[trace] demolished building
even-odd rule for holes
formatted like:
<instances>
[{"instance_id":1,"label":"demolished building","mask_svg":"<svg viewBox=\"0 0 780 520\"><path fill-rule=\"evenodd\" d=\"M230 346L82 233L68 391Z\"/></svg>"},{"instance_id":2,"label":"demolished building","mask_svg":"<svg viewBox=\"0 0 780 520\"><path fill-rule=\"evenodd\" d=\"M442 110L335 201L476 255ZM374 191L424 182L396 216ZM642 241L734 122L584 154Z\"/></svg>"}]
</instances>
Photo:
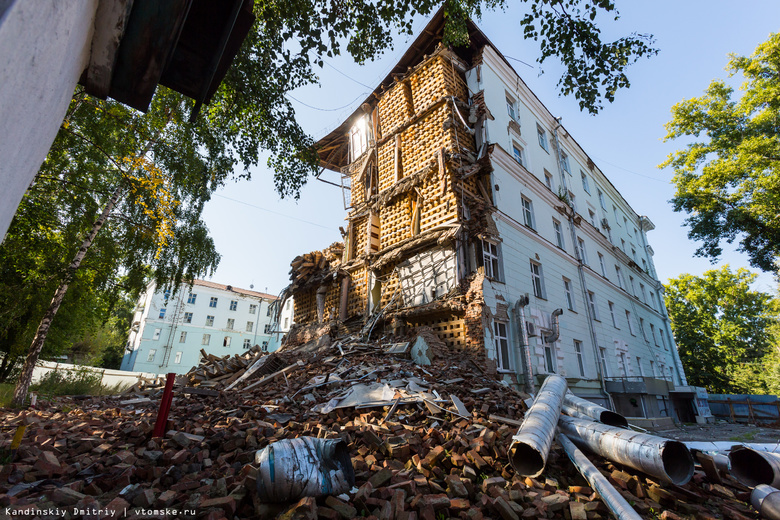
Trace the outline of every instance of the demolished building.
<instances>
[{"instance_id":1,"label":"demolished building","mask_svg":"<svg viewBox=\"0 0 780 520\"><path fill-rule=\"evenodd\" d=\"M286 342L299 344L328 331L335 335L340 328L327 325L357 323L366 333L403 334L422 326L430 327L450 349L468 350L476 357L487 357L506 380L533 392L549 373L565 376L573 393L652 425L674 417L688 422L707 413L696 408L695 389L688 386L671 331L646 232L655 228L649 217L638 215L593 161L478 28L469 21L469 45L453 49L441 46L445 15L440 11L360 108L318 143L320 166L340 174L348 214L343 243L295 258L286 295L294 298L294 324Z\"/></svg>"}]
</instances>

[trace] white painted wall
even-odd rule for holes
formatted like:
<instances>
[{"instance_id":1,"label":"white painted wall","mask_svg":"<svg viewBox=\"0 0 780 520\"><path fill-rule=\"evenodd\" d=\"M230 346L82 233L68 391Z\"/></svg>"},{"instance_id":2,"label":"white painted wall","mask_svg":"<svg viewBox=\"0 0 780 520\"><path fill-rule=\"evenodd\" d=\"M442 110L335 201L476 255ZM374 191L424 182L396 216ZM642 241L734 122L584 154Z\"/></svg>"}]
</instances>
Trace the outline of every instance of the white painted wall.
<instances>
[{"instance_id":1,"label":"white painted wall","mask_svg":"<svg viewBox=\"0 0 780 520\"><path fill-rule=\"evenodd\" d=\"M63 119L78 80L89 59L95 13L99 0L15 0L0 19L0 120L0 236L4 237L23 195L43 162Z\"/></svg>"}]
</instances>

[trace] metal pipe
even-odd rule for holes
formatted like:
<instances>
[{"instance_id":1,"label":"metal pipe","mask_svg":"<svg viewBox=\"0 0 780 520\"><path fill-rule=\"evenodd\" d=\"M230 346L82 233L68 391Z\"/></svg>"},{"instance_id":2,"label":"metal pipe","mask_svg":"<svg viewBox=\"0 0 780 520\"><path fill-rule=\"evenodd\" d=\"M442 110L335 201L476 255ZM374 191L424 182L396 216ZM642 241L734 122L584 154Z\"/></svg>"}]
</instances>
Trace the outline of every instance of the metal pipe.
<instances>
[{"instance_id":1,"label":"metal pipe","mask_svg":"<svg viewBox=\"0 0 780 520\"><path fill-rule=\"evenodd\" d=\"M551 316L553 331L551 334L543 337L543 341L546 343L554 343L559 340L560 332L559 316L563 314L563 308L559 308L552 311Z\"/></svg>"},{"instance_id":2,"label":"metal pipe","mask_svg":"<svg viewBox=\"0 0 780 520\"><path fill-rule=\"evenodd\" d=\"M607 479L575 445L563 434L559 432L556 437L557 441L560 443L570 460L591 486L599 495L604 504L611 510L618 520L640 520L642 517L638 514L618 491L611 485Z\"/></svg>"},{"instance_id":3,"label":"metal pipe","mask_svg":"<svg viewBox=\"0 0 780 520\"><path fill-rule=\"evenodd\" d=\"M627 420L621 415L575 395L568 390L564 397L564 401L562 411L570 416L590 420L599 421L604 424L617 427L628 428Z\"/></svg>"},{"instance_id":4,"label":"metal pipe","mask_svg":"<svg viewBox=\"0 0 780 520\"><path fill-rule=\"evenodd\" d=\"M757 451L775 452L780 454L780 443L736 443L732 441L683 441L689 449L697 449L701 451L724 452L728 452L736 445L750 448Z\"/></svg>"},{"instance_id":5,"label":"metal pipe","mask_svg":"<svg viewBox=\"0 0 780 520\"><path fill-rule=\"evenodd\" d=\"M759 513L762 517L771 520L780 520L780 490L765 484L760 484L756 486L751 494L751 504Z\"/></svg>"},{"instance_id":6,"label":"metal pipe","mask_svg":"<svg viewBox=\"0 0 780 520\"><path fill-rule=\"evenodd\" d=\"M571 417L561 416L558 422L561 431L580 447L588 449L614 462L620 463L670 483L682 486L692 478L694 471L694 462L691 453L684 444L676 441Z\"/></svg>"},{"instance_id":7,"label":"metal pipe","mask_svg":"<svg viewBox=\"0 0 780 520\"><path fill-rule=\"evenodd\" d=\"M525 315L524 308L529 302L528 296L521 296L514 305L512 309L516 319L519 323L519 334L516 335L521 343L520 348L522 356L523 374L525 382L525 387L526 391L532 394L536 393L535 386L533 379L533 369L525 321Z\"/></svg>"},{"instance_id":8,"label":"metal pipe","mask_svg":"<svg viewBox=\"0 0 780 520\"><path fill-rule=\"evenodd\" d=\"M774 487L780 487L780 454L769 452L758 451L747 447L737 447L730 452L728 456L731 467L731 474L739 481L749 487L754 487L760 484L770 485Z\"/></svg>"},{"instance_id":9,"label":"metal pipe","mask_svg":"<svg viewBox=\"0 0 780 520\"><path fill-rule=\"evenodd\" d=\"M534 402L527 412L518 432L513 436L508 455L511 465L518 474L525 476L535 477L541 474L544 469L556 430L556 426L567 387L565 378L555 375L549 375L543 384Z\"/></svg>"}]
</instances>

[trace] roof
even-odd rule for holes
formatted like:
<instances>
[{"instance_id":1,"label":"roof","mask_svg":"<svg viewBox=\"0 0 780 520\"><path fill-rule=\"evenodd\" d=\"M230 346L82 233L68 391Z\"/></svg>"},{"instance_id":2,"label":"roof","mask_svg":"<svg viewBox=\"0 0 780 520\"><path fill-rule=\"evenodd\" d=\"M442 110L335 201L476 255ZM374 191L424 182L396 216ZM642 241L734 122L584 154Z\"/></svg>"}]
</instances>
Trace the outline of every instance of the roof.
<instances>
[{"instance_id":1,"label":"roof","mask_svg":"<svg viewBox=\"0 0 780 520\"><path fill-rule=\"evenodd\" d=\"M230 285L226 285L204 280L194 280L192 285L217 289L225 291L233 292L238 294L260 298L270 300L277 300L278 297L270 294L239 288Z\"/></svg>"},{"instance_id":2,"label":"roof","mask_svg":"<svg viewBox=\"0 0 780 520\"><path fill-rule=\"evenodd\" d=\"M397 76L406 73L408 69L420 63L426 55L432 54L443 37L444 25L444 8L442 7L435 14L420 34L408 48L398 62L361 105L338 127L317 142L320 159L320 166L327 169L338 171L349 163L348 144L347 135L354 119L364 113L362 106L367 103L372 106L384 90L393 84ZM488 45L495 47L481 30L469 19L467 23L470 45L453 49L457 55L468 63L472 63L472 58L483 46Z\"/></svg>"}]
</instances>

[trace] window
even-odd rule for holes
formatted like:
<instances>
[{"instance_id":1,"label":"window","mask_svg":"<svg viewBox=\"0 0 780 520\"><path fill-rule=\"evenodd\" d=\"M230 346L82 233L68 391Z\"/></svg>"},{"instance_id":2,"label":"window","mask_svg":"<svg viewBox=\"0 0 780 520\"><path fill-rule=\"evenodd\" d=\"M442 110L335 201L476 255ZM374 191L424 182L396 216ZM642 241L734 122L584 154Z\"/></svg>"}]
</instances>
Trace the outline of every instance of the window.
<instances>
[{"instance_id":1,"label":"window","mask_svg":"<svg viewBox=\"0 0 780 520\"><path fill-rule=\"evenodd\" d=\"M530 228L534 229L535 227L532 202L528 199L524 197L521 197L521 201L523 213L524 224Z\"/></svg>"},{"instance_id":2,"label":"window","mask_svg":"<svg viewBox=\"0 0 780 520\"><path fill-rule=\"evenodd\" d=\"M271 324L268 323L264 325L264 332L265 334L269 334L271 331Z\"/></svg>"},{"instance_id":3,"label":"window","mask_svg":"<svg viewBox=\"0 0 780 520\"><path fill-rule=\"evenodd\" d=\"M618 212L617 208L613 205L613 213L615 220L616 225L620 225L619 223Z\"/></svg>"},{"instance_id":4,"label":"window","mask_svg":"<svg viewBox=\"0 0 780 520\"><path fill-rule=\"evenodd\" d=\"M570 191L568 193L568 197L570 202L570 206L574 209L575 212L577 212L576 198L574 194Z\"/></svg>"},{"instance_id":5,"label":"window","mask_svg":"<svg viewBox=\"0 0 780 520\"><path fill-rule=\"evenodd\" d=\"M209 345L210 341L210 334L203 334L202 341L202 345Z\"/></svg>"},{"instance_id":6,"label":"window","mask_svg":"<svg viewBox=\"0 0 780 520\"><path fill-rule=\"evenodd\" d=\"M153 338L151 339L155 340L159 340L161 332L161 328L156 328L154 331Z\"/></svg>"},{"instance_id":7,"label":"window","mask_svg":"<svg viewBox=\"0 0 780 520\"><path fill-rule=\"evenodd\" d=\"M651 306L654 310L656 309L655 300L655 292L654 294L651 290L649 293L649 302Z\"/></svg>"},{"instance_id":8,"label":"window","mask_svg":"<svg viewBox=\"0 0 780 520\"><path fill-rule=\"evenodd\" d=\"M271 308L270 303L268 307L267 306L267 310L266 314L267 316L271 316ZM289 303L288 301L288 305L289 307Z\"/></svg>"},{"instance_id":9,"label":"window","mask_svg":"<svg viewBox=\"0 0 780 520\"><path fill-rule=\"evenodd\" d=\"M626 245L625 240L621 238L621 247L624 252L626 252Z\"/></svg>"},{"instance_id":10,"label":"window","mask_svg":"<svg viewBox=\"0 0 780 520\"><path fill-rule=\"evenodd\" d=\"M645 287L642 283L639 284L641 300L646 303L647 301L647 297Z\"/></svg>"},{"instance_id":11,"label":"window","mask_svg":"<svg viewBox=\"0 0 780 520\"><path fill-rule=\"evenodd\" d=\"M571 172L569 164L568 156L565 152L561 151L560 157L560 161L561 167L564 171L570 175L571 175Z\"/></svg>"},{"instance_id":12,"label":"window","mask_svg":"<svg viewBox=\"0 0 780 520\"><path fill-rule=\"evenodd\" d=\"M508 339L507 332L507 324L503 322L494 321L494 335L497 361L499 370L511 370L511 364L510 360Z\"/></svg>"},{"instance_id":13,"label":"window","mask_svg":"<svg viewBox=\"0 0 780 520\"><path fill-rule=\"evenodd\" d=\"M568 278L563 278L564 290L568 308L569 310L576 311L575 304L574 296L573 295L571 282Z\"/></svg>"},{"instance_id":14,"label":"window","mask_svg":"<svg viewBox=\"0 0 780 520\"><path fill-rule=\"evenodd\" d=\"M629 280L631 292L632 295L636 296L636 291L635 282L633 276L630 276L629 274Z\"/></svg>"},{"instance_id":15,"label":"window","mask_svg":"<svg viewBox=\"0 0 780 520\"><path fill-rule=\"evenodd\" d=\"M539 298L545 298L544 286L543 279L542 266L535 262L531 261L530 265L531 271L531 280L533 288L534 295Z\"/></svg>"},{"instance_id":16,"label":"window","mask_svg":"<svg viewBox=\"0 0 780 520\"><path fill-rule=\"evenodd\" d=\"M637 260L636 251L634 247L631 247L631 255L634 261L637 262Z\"/></svg>"},{"instance_id":17,"label":"window","mask_svg":"<svg viewBox=\"0 0 780 520\"><path fill-rule=\"evenodd\" d=\"M483 263L486 277L496 280L502 281L499 251L498 244L487 240L482 240L483 256Z\"/></svg>"},{"instance_id":18,"label":"window","mask_svg":"<svg viewBox=\"0 0 780 520\"><path fill-rule=\"evenodd\" d=\"M615 306L613 302L609 301L608 300L608 305L612 322L614 327L617 329L619 329L617 322L615 311Z\"/></svg>"},{"instance_id":19,"label":"window","mask_svg":"<svg viewBox=\"0 0 780 520\"><path fill-rule=\"evenodd\" d=\"M633 228L634 236L638 236L638 233L636 228L635 227Z\"/></svg>"},{"instance_id":20,"label":"window","mask_svg":"<svg viewBox=\"0 0 780 520\"><path fill-rule=\"evenodd\" d=\"M234 322L235 320L231 318L232 319L227 319L227 324L226 328L229 330L235 329L234 328Z\"/></svg>"},{"instance_id":21,"label":"window","mask_svg":"<svg viewBox=\"0 0 780 520\"><path fill-rule=\"evenodd\" d=\"M588 291L588 302L590 307L592 318L597 321L601 321L600 320L594 294L592 291Z\"/></svg>"},{"instance_id":22,"label":"window","mask_svg":"<svg viewBox=\"0 0 780 520\"><path fill-rule=\"evenodd\" d=\"M517 120L517 116L516 111L515 102L508 94L506 97L507 112L510 118L511 119L515 121Z\"/></svg>"},{"instance_id":23,"label":"window","mask_svg":"<svg viewBox=\"0 0 780 520\"><path fill-rule=\"evenodd\" d=\"M524 150L519 144L513 143L512 147L513 157L520 165L525 166L524 159Z\"/></svg>"},{"instance_id":24,"label":"window","mask_svg":"<svg viewBox=\"0 0 780 520\"><path fill-rule=\"evenodd\" d=\"M598 229L599 228L598 223L595 212L589 209L588 208L589 219L594 228Z\"/></svg>"},{"instance_id":25,"label":"window","mask_svg":"<svg viewBox=\"0 0 780 520\"><path fill-rule=\"evenodd\" d=\"M545 151L549 152L547 137L545 130L541 128L541 126L537 124L537 128L538 140L539 144Z\"/></svg>"},{"instance_id":26,"label":"window","mask_svg":"<svg viewBox=\"0 0 780 520\"><path fill-rule=\"evenodd\" d=\"M250 304L249 307L249 313L251 314L255 314L257 310L257 305L255 304Z\"/></svg>"},{"instance_id":27,"label":"window","mask_svg":"<svg viewBox=\"0 0 780 520\"><path fill-rule=\"evenodd\" d=\"M582 342L574 339L574 347L577 358L579 371L581 377L585 377L584 369L584 365L582 347Z\"/></svg>"},{"instance_id":28,"label":"window","mask_svg":"<svg viewBox=\"0 0 780 520\"><path fill-rule=\"evenodd\" d=\"M626 217L623 217L624 226L626 227L626 231L630 236L630 233L628 229L628 222Z\"/></svg>"},{"instance_id":29,"label":"window","mask_svg":"<svg viewBox=\"0 0 780 520\"><path fill-rule=\"evenodd\" d=\"M252 332L254 328L254 322L250 321L247 321L246 326L246 331L248 332Z\"/></svg>"},{"instance_id":30,"label":"window","mask_svg":"<svg viewBox=\"0 0 780 520\"><path fill-rule=\"evenodd\" d=\"M189 293L187 303L190 304L195 304L196 302L197 294L191 293Z\"/></svg>"},{"instance_id":31,"label":"window","mask_svg":"<svg viewBox=\"0 0 780 520\"><path fill-rule=\"evenodd\" d=\"M555 373L556 370L554 350L553 349L553 345L545 342L544 350L545 358L544 356L545 366L545 371L548 373Z\"/></svg>"},{"instance_id":32,"label":"window","mask_svg":"<svg viewBox=\"0 0 780 520\"><path fill-rule=\"evenodd\" d=\"M648 270L648 266L646 261L644 258L640 261L642 261L643 269L645 272L649 272Z\"/></svg>"},{"instance_id":33,"label":"window","mask_svg":"<svg viewBox=\"0 0 780 520\"><path fill-rule=\"evenodd\" d=\"M285 307L288 311L290 309L292 301L293 300L289 299L286 302Z\"/></svg>"},{"instance_id":34,"label":"window","mask_svg":"<svg viewBox=\"0 0 780 520\"><path fill-rule=\"evenodd\" d=\"M607 275L604 256L600 253L597 253L599 261L599 264L602 276L607 279Z\"/></svg>"},{"instance_id":35,"label":"window","mask_svg":"<svg viewBox=\"0 0 780 520\"><path fill-rule=\"evenodd\" d=\"M263 341L261 345L261 349L263 352L267 352L268 350L268 346L269 342L267 341Z\"/></svg>"},{"instance_id":36,"label":"window","mask_svg":"<svg viewBox=\"0 0 780 520\"><path fill-rule=\"evenodd\" d=\"M156 349L150 349L147 358L147 362L153 362L155 358L156 354Z\"/></svg>"},{"instance_id":37,"label":"window","mask_svg":"<svg viewBox=\"0 0 780 520\"><path fill-rule=\"evenodd\" d=\"M624 284L623 281L621 268L619 266L615 265L616 277L618 282L618 286L622 289L624 288Z\"/></svg>"},{"instance_id":38,"label":"window","mask_svg":"<svg viewBox=\"0 0 780 520\"><path fill-rule=\"evenodd\" d=\"M218 298L216 297L212 297L210 298L209 307L214 308L218 307L217 306Z\"/></svg>"},{"instance_id":39,"label":"window","mask_svg":"<svg viewBox=\"0 0 780 520\"><path fill-rule=\"evenodd\" d=\"M597 194L600 205L602 209L606 210L606 206L604 196L602 191L598 188L597 189Z\"/></svg>"},{"instance_id":40,"label":"window","mask_svg":"<svg viewBox=\"0 0 780 520\"><path fill-rule=\"evenodd\" d=\"M590 189L589 182L587 175L583 172L581 170L581 179L583 188L585 192L589 194L591 193Z\"/></svg>"},{"instance_id":41,"label":"window","mask_svg":"<svg viewBox=\"0 0 780 520\"><path fill-rule=\"evenodd\" d=\"M556 244L560 249L565 249L565 242L563 233L561 223L555 219L553 219L553 226L555 234Z\"/></svg>"},{"instance_id":42,"label":"window","mask_svg":"<svg viewBox=\"0 0 780 520\"><path fill-rule=\"evenodd\" d=\"M164 294L164 302L167 304L170 298L171 294L171 293L170 289L166 290L165 289L163 296Z\"/></svg>"},{"instance_id":43,"label":"window","mask_svg":"<svg viewBox=\"0 0 780 520\"><path fill-rule=\"evenodd\" d=\"M606 354L606 349L602 347L599 348L600 353L602 369L604 377L610 377L609 367L608 366Z\"/></svg>"},{"instance_id":44,"label":"window","mask_svg":"<svg viewBox=\"0 0 780 520\"><path fill-rule=\"evenodd\" d=\"M238 301L234 300L231 300L229 307L229 310L232 311L236 311L237 309L237 307Z\"/></svg>"},{"instance_id":45,"label":"window","mask_svg":"<svg viewBox=\"0 0 780 520\"><path fill-rule=\"evenodd\" d=\"M644 340L647 341L648 339L646 333L644 321L644 319L640 317L639 320L639 325L640 331Z\"/></svg>"},{"instance_id":46,"label":"window","mask_svg":"<svg viewBox=\"0 0 780 520\"><path fill-rule=\"evenodd\" d=\"M180 335L179 342L182 343L186 343L187 333L186 331L182 331Z\"/></svg>"},{"instance_id":47,"label":"window","mask_svg":"<svg viewBox=\"0 0 780 520\"><path fill-rule=\"evenodd\" d=\"M175 355L174 364L180 364L181 362L182 357L182 353L181 351L177 351Z\"/></svg>"},{"instance_id":48,"label":"window","mask_svg":"<svg viewBox=\"0 0 780 520\"><path fill-rule=\"evenodd\" d=\"M289 317L285 317L284 320L284 329L288 329L287 328L289 324Z\"/></svg>"},{"instance_id":49,"label":"window","mask_svg":"<svg viewBox=\"0 0 780 520\"><path fill-rule=\"evenodd\" d=\"M589 264L587 256L587 252L585 246L584 240L578 237L577 239L581 260L584 264L588 265Z\"/></svg>"},{"instance_id":50,"label":"window","mask_svg":"<svg viewBox=\"0 0 780 520\"><path fill-rule=\"evenodd\" d=\"M650 324L651 335L653 342L653 344L658 345L658 343L655 330L655 326L652 324Z\"/></svg>"},{"instance_id":51,"label":"window","mask_svg":"<svg viewBox=\"0 0 780 520\"><path fill-rule=\"evenodd\" d=\"M208 326L214 326L214 316L212 315L207 315L205 325Z\"/></svg>"},{"instance_id":52,"label":"window","mask_svg":"<svg viewBox=\"0 0 780 520\"><path fill-rule=\"evenodd\" d=\"M644 375L643 368L641 363L641 359L640 357L636 357L637 367L638 367L639 375L643 377Z\"/></svg>"},{"instance_id":53,"label":"window","mask_svg":"<svg viewBox=\"0 0 780 520\"><path fill-rule=\"evenodd\" d=\"M223 347L229 347L231 343L231 337L229 336L225 336L223 339Z\"/></svg>"},{"instance_id":54,"label":"window","mask_svg":"<svg viewBox=\"0 0 780 520\"><path fill-rule=\"evenodd\" d=\"M659 328L659 333L662 345L665 350L669 350L668 349L665 339L665 330Z\"/></svg>"},{"instance_id":55,"label":"window","mask_svg":"<svg viewBox=\"0 0 780 520\"><path fill-rule=\"evenodd\" d=\"M243 349L247 350L251 348L251 340L249 339L244 339L243 345Z\"/></svg>"},{"instance_id":56,"label":"window","mask_svg":"<svg viewBox=\"0 0 780 520\"><path fill-rule=\"evenodd\" d=\"M649 362L651 370L653 377L657 378L657 372L655 364L653 361L651 361Z\"/></svg>"},{"instance_id":57,"label":"window","mask_svg":"<svg viewBox=\"0 0 780 520\"><path fill-rule=\"evenodd\" d=\"M553 177L551 173L545 169L544 171L545 183L548 188L552 191L554 191Z\"/></svg>"},{"instance_id":58,"label":"window","mask_svg":"<svg viewBox=\"0 0 780 520\"><path fill-rule=\"evenodd\" d=\"M626 356L626 354L621 352L622 353L619 353L618 359L620 363L620 367L623 377L628 377L629 372L628 370L628 366Z\"/></svg>"},{"instance_id":59,"label":"window","mask_svg":"<svg viewBox=\"0 0 780 520\"><path fill-rule=\"evenodd\" d=\"M184 315L184 323L190 324L192 321L193 313L191 312L185 312Z\"/></svg>"},{"instance_id":60,"label":"window","mask_svg":"<svg viewBox=\"0 0 780 520\"><path fill-rule=\"evenodd\" d=\"M349 134L349 142L350 160L353 161L359 157L368 149L370 134L370 127L367 115L364 115L357 119L355 123L351 128Z\"/></svg>"},{"instance_id":61,"label":"window","mask_svg":"<svg viewBox=\"0 0 780 520\"><path fill-rule=\"evenodd\" d=\"M635 335L635 332L633 328L631 312L627 310L625 311L626 319L628 324L629 332L633 335Z\"/></svg>"},{"instance_id":62,"label":"window","mask_svg":"<svg viewBox=\"0 0 780 520\"><path fill-rule=\"evenodd\" d=\"M166 314L166 308L161 308L159 312L158 318L160 319L164 319Z\"/></svg>"}]
</instances>

